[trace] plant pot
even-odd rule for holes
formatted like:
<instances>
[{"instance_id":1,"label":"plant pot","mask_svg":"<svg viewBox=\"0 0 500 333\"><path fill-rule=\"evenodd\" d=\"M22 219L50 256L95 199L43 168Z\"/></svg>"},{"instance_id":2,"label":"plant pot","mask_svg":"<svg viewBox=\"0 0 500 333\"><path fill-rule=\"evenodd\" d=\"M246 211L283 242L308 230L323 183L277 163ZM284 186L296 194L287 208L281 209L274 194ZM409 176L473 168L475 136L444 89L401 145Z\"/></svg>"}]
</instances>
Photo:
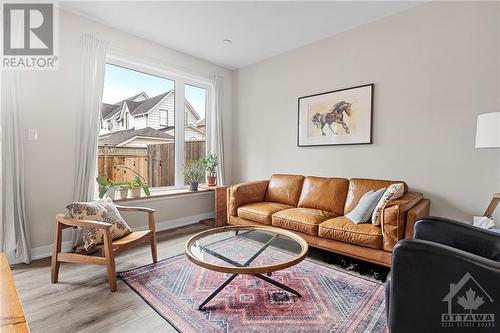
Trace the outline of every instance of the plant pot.
<instances>
[{"instance_id":1,"label":"plant pot","mask_svg":"<svg viewBox=\"0 0 500 333\"><path fill-rule=\"evenodd\" d=\"M128 189L126 188L122 189L119 189L115 192L119 195L116 196L116 199L123 199L127 198L128 193Z\"/></svg>"},{"instance_id":2,"label":"plant pot","mask_svg":"<svg viewBox=\"0 0 500 333\"><path fill-rule=\"evenodd\" d=\"M115 199L116 192L116 188L114 187L110 187L107 191L105 195L107 197L108 197L113 200L114 199Z\"/></svg>"},{"instance_id":3,"label":"plant pot","mask_svg":"<svg viewBox=\"0 0 500 333\"><path fill-rule=\"evenodd\" d=\"M216 176L207 176L206 181L207 185L210 186L215 186L216 184Z\"/></svg>"},{"instance_id":4,"label":"plant pot","mask_svg":"<svg viewBox=\"0 0 500 333\"><path fill-rule=\"evenodd\" d=\"M131 188L129 191L129 197L136 198L141 196L141 187L134 187L136 188Z\"/></svg>"},{"instance_id":5,"label":"plant pot","mask_svg":"<svg viewBox=\"0 0 500 333\"><path fill-rule=\"evenodd\" d=\"M194 182L190 183L189 187L189 191L198 191L198 182Z\"/></svg>"}]
</instances>

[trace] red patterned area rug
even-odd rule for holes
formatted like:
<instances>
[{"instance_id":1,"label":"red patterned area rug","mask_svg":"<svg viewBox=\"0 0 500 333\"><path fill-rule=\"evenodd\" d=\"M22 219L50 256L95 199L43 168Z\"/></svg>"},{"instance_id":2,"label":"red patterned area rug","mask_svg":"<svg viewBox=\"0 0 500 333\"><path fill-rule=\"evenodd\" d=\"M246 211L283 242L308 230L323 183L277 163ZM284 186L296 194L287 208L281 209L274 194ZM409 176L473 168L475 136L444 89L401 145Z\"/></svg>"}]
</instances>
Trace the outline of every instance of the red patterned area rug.
<instances>
[{"instance_id":1,"label":"red patterned area rug","mask_svg":"<svg viewBox=\"0 0 500 333\"><path fill-rule=\"evenodd\" d=\"M335 332L350 333L373 332L378 333L387 331L385 318L383 285L307 259L293 267L272 274L272 278L293 288L302 294L301 299L251 275L239 275L201 311L197 310L200 304L231 275L207 270L192 263L182 254L156 263L120 273L120 277L141 297L164 318L180 332L238 332L242 333L257 332ZM263 245L249 240L243 245L241 238L236 244L234 239L223 241L216 246L225 253L233 252L233 258L243 251L255 252ZM268 248L273 257L279 258L290 255L285 252L274 248Z\"/></svg>"}]
</instances>

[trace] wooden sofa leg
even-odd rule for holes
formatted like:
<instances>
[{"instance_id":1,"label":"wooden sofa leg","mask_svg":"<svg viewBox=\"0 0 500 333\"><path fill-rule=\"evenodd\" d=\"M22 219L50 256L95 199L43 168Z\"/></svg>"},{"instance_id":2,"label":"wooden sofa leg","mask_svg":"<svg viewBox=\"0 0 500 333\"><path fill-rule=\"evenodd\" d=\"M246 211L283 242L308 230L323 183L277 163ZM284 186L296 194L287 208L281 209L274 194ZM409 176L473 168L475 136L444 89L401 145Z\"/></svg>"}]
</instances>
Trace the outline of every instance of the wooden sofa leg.
<instances>
[{"instance_id":1,"label":"wooden sofa leg","mask_svg":"<svg viewBox=\"0 0 500 333\"><path fill-rule=\"evenodd\" d=\"M117 289L116 275L114 255L112 246L112 242L110 233L109 229L106 228L104 238L104 252L106 260L107 274L111 292L115 292Z\"/></svg>"},{"instance_id":2,"label":"wooden sofa leg","mask_svg":"<svg viewBox=\"0 0 500 333\"><path fill-rule=\"evenodd\" d=\"M62 225L57 221L56 220L55 237L54 235L53 247L53 251L51 261L51 283L54 284L58 282L58 275L59 271L60 263L57 259L57 256L60 251L61 253L62 231Z\"/></svg>"}]
</instances>

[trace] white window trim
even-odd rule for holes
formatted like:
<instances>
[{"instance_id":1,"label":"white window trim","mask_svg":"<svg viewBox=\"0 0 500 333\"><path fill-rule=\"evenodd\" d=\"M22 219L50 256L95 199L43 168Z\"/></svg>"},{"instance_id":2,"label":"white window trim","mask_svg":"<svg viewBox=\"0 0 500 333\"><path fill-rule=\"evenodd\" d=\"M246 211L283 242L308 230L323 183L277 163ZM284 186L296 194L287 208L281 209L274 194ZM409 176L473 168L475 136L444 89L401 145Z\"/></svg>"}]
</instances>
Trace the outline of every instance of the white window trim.
<instances>
[{"instance_id":1,"label":"white window trim","mask_svg":"<svg viewBox=\"0 0 500 333\"><path fill-rule=\"evenodd\" d=\"M188 187L184 183L184 178L182 172L182 166L184 162L184 142L185 135L184 131L185 89L185 85L189 85L201 88L206 89L205 110L205 117L206 121L205 128L205 147L208 148L208 133L210 133L210 125L207 121L207 116L212 103L214 87L209 77L193 73L177 68L172 65L165 65L159 61L146 58L142 59L129 55L125 55L120 51L115 49L107 54L105 62L109 64L118 66L141 72L174 81L175 100L174 101L174 122L175 130L174 134L175 138L182 138L182 140L175 140L175 186L155 187L150 188L152 193L171 189L174 190Z\"/></svg>"},{"instance_id":2,"label":"white window trim","mask_svg":"<svg viewBox=\"0 0 500 333\"><path fill-rule=\"evenodd\" d=\"M160 126L168 126L168 114L169 110L165 109L160 109L159 112L159 122ZM162 113L166 114L165 115L164 120L165 120L163 124L162 122Z\"/></svg>"}]
</instances>

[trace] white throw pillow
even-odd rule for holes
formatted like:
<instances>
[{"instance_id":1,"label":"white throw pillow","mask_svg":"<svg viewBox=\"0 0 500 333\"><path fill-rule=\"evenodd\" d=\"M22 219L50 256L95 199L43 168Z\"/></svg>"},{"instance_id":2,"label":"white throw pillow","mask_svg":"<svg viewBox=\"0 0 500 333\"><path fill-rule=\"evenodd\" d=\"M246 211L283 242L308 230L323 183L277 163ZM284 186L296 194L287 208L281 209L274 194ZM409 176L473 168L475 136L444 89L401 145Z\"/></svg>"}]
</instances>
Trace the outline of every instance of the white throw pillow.
<instances>
[{"instance_id":1,"label":"white throw pillow","mask_svg":"<svg viewBox=\"0 0 500 333\"><path fill-rule=\"evenodd\" d=\"M89 220L109 223L113 225L110 228L111 237L114 240L130 234L132 230L122 218L119 212L110 198L106 198L102 200L87 202L75 202L70 204L66 207L71 218ZM95 246L103 243L104 239L104 230L91 227L78 227L82 234L84 248L88 251Z\"/></svg>"},{"instance_id":2,"label":"white throw pillow","mask_svg":"<svg viewBox=\"0 0 500 333\"><path fill-rule=\"evenodd\" d=\"M381 197L384 194L385 188L376 191L370 190L363 195L356 206L352 211L345 215L349 219L353 222L357 224L364 223L369 221L375 208Z\"/></svg>"},{"instance_id":3,"label":"white throw pillow","mask_svg":"<svg viewBox=\"0 0 500 333\"><path fill-rule=\"evenodd\" d=\"M381 226L381 219L380 215L382 210L389 201L397 199L403 196L404 192L404 183L396 183L387 187L384 193L380 199L373 212L371 220L373 225L377 226Z\"/></svg>"}]
</instances>

